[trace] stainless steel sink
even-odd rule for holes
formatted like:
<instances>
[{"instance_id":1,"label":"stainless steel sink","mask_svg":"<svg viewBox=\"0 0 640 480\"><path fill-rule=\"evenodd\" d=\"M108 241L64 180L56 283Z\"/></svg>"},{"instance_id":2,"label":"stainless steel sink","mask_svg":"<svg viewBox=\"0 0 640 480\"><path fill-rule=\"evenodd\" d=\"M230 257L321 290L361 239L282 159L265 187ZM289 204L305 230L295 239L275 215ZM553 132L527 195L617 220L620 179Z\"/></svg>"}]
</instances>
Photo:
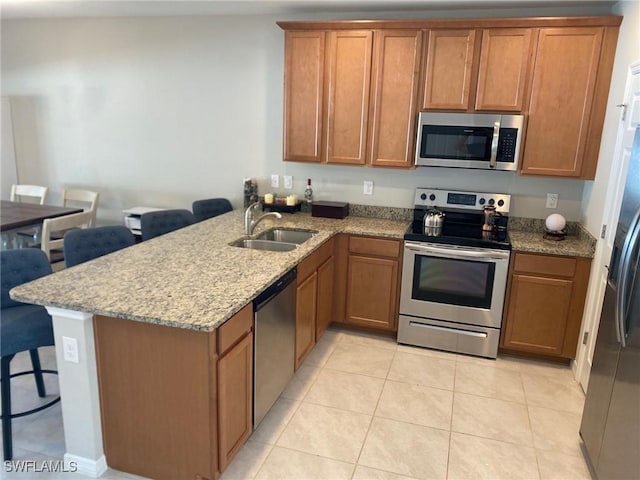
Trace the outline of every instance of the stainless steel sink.
<instances>
[{"instance_id":1,"label":"stainless steel sink","mask_svg":"<svg viewBox=\"0 0 640 480\"><path fill-rule=\"evenodd\" d=\"M293 243L289 243L281 241L275 241L260 239L252 239L240 238L229 245L243 248L247 248L259 250L276 251L292 251L298 246Z\"/></svg>"},{"instance_id":2,"label":"stainless steel sink","mask_svg":"<svg viewBox=\"0 0 640 480\"><path fill-rule=\"evenodd\" d=\"M297 244L301 244L310 239L314 235L318 233L317 231L309 230L274 228L260 233L260 234L255 237L260 240L264 240L276 242L283 242Z\"/></svg>"}]
</instances>

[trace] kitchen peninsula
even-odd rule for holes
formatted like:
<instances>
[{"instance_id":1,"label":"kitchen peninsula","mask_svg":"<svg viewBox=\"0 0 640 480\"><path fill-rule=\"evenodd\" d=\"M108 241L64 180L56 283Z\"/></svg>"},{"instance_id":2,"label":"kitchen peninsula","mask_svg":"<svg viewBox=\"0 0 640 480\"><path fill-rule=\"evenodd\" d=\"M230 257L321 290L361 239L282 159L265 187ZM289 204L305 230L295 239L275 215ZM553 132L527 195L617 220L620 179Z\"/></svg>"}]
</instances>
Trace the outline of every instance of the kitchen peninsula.
<instances>
[{"instance_id":1,"label":"kitchen peninsula","mask_svg":"<svg viewBox=\"0 0 640 480\"><path fill-rule=\"evenodd\" d=\"M222 343L222 333L217 340L215 336L227 322L250 313L252 300L281 275L301 262L337 233L402 239L409 222L350 216L343 220L317 218L304 214L286 215L280 220L265 219L256 233L274 226L316 230L317 234L291 252L272 252L233 247L229 243L243 236L243 211L237 210L60 272L14 289L11 294L15 299L47 306L53 318L67 453L64 460L77 462L81 473L98 476L109 466L158 479L161 471L166 478L214 478L220 470L217 454L217 398L222 388L216 381L217 344ZM121 463L112 464L106 427L132 423L135 430L144 430L145 422L154 423L154 432L144 437L147 445L142 445ZM136 358L113 374L122 376L122 388L109 389L99 384L98 371L111 365L99 365L99 355L109 348L125 360ZM135 412L121 411L114 419L100 410L112 400L129 402L130 397L143 400L144 415L135 416ZM127 336L117 342L101 342L99 330L103 324L126 330ZM64 361L63 336L78 341L79 363ZM145 384L133 384L132 390L127 391L124 377L138 369ZM177 401L179 413L175 417L163 415L169 403L174 407ZM143 463L152 470L136 470L128 466ZM200 411L208 414L210 418L193 418ZM176 437L183 443L180 449L171 443ZM201 359L196 366L187 364L194 358ZM159 390L148 392L150 384ZM156 360L144 361L145 355Z\"/></svg>"}]
</instances>

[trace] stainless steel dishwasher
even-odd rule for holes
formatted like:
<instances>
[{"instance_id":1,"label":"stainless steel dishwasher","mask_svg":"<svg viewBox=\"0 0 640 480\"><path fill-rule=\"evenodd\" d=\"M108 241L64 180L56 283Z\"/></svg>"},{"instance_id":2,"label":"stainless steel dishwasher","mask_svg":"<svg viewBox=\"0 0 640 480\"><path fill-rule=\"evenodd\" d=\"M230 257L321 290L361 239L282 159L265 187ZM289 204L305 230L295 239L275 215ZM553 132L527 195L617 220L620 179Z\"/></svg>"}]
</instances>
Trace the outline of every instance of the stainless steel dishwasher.
<instances>
[{"instance_id":1,"label":"stainless steel dishwasher","mask_svg":"<svg viewBox=\"0 0 640 480\"><path fill-rule=\"evenodd\" d=\"M296 299L296 282L297 270L294 268L275 282L254 300L254 384L253 427L256 428L292 378L294 372L295 352L295 321Z\"/></svg>"}]
</instances>

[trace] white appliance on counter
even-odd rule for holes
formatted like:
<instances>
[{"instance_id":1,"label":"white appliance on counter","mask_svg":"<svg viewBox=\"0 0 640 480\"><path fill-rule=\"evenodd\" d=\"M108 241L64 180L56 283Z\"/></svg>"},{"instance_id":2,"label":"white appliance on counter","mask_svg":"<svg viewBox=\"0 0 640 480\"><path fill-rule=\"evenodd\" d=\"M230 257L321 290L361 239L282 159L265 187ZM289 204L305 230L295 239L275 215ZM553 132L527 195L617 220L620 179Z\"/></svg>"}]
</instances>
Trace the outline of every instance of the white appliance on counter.
<instances>
[{"instance_id":1,"label":"white appliance on counter","mask_svg":"<svg viewBox=\"0 0 640 480\"><path fill-rule=\"evenodd\" d=\"M149 212L163 210L162 208L148 207L138 206L123 210L125 226L131 230L134 235L141 235L141 218L142 214Z\"/></svg>"}]
</instances>

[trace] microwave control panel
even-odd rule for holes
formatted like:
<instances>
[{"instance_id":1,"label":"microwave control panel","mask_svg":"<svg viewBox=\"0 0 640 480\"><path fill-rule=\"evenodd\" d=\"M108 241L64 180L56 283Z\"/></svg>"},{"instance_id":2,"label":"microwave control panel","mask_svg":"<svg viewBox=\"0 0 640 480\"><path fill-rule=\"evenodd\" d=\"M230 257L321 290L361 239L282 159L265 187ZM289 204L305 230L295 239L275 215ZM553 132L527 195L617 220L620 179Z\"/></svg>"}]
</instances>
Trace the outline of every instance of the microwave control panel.
<instances>
[{"instance_id":1,"label":"microwave control panel","mask_svg":"<svg viewBox=\"0 0 640 480\"><path fill-rule=\"evenodd\" d=\"M503 162L515 162L518 129L514 128L500 128L497 151L497 160Z\"/></svg>"}]
</instances>

